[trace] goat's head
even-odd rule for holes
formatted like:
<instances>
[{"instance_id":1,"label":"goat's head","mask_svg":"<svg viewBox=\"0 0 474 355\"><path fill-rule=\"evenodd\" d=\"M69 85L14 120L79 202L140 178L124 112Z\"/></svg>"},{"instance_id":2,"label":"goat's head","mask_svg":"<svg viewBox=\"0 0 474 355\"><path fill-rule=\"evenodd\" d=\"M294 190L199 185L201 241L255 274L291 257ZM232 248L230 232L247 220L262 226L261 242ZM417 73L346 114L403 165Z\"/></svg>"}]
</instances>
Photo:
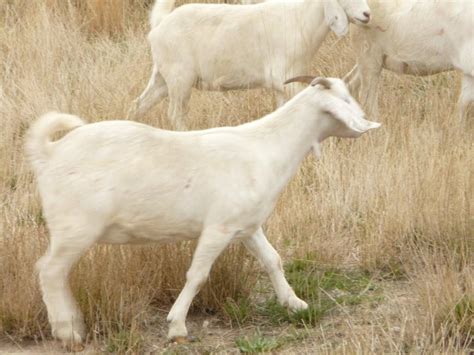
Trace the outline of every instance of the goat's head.
<instances>
[{"instance_id":1,"label":"goat's head","mask_svg":"<svg viewBox=\"0 0 474 355\"><path fill-rule=\"evenodd\" d=\"M319 143L326 138L332 136L350 138L355 138L372 129L378 128L382 125L376 122L370 121L365 118L365 114L357 102L351 95L343 80L336 78L328 78L308 76L299 76L286 81L285 84L296 82L301 82L310 84L310 91L307 93L316 100L314 102L319 108L318 116L320 117L318 125L319 136L313 146L314 151L319 157Z\"/></svg>"},{"instance_id":2,"label":"goat's head","mask_svg":"<svg viewBox=\"0 0 474 355\"><path fill-rule=\"evenodd\" d=\"M349 21L358 24L367 24L370 20L370 9L367 3L367 0L324 0L324 9L326 22L332 31L336 33L337 36L342 36L347 33L349 25Z\"/></svg>"}]
</instances>

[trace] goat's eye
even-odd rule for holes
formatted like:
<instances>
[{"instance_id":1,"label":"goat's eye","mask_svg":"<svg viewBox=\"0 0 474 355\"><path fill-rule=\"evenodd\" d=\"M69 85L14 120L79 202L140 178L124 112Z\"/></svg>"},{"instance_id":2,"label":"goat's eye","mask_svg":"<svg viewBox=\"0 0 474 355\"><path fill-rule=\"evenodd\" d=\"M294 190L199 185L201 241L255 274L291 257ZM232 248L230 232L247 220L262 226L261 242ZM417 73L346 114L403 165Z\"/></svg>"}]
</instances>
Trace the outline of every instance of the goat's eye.
<instances>
[{"instance_id":1,"label":"goat's eye","mask_svg":"<svg viewBox=\"0 0 474 355\"><path fill-rule=\"evenodd\" d=\"M350 104L350 100L351 99L347 98L342 99L348 104Z\"/></svg>"}]
</instances>

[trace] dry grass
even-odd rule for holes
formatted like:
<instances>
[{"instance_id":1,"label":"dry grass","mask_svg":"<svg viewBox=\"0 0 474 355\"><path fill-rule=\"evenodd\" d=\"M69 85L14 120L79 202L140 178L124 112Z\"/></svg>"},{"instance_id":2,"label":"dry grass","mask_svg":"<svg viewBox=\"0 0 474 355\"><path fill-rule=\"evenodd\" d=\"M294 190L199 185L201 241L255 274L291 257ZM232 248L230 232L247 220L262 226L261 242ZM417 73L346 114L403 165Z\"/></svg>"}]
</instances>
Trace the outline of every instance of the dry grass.
<instances>
[{"instance_id":1,"label":"dry grass","mask_svg":"<svg viewBox=\"0 0 474 355\"><path fill-rule=\"evenodd\" d=\"M284 193L266 228L272 242L287 260L304 257L313 260L321 268L348 268L366 271L380 279L404 280L401 287L407 287L403 300L394 295L377 317L371 312L360 316L373 327L357 327L361 317L348 317L353 330L342 345L324 335L317 340L320 349L359 351L414 351L451 352L472 350L474 295L474 247L472 217L472 169L473 163L472 124L457 120L455 104L459 89L459 75L450 73L427 78L412 78L385 74L382 100L381 129L356 141L333 141L325 143L322 162L315 162L310 157ZM48 239L31 172L23 156L23 135L30 122L46 110L57 110L77 114L90 121L123 118L133 99L145 85L150 71L150 57L146 40L147 0L34 1L18 0L0 0L0 329L0 333L16 339L48 337L48 325L33 269L34 263L45 250ZM80 262L72 277L73 288L86 315L91 338L101 345L119 337L126 345L108 348L112 351L139 351L144 341L142 331L150 322L150 314L158 308L168 308L184 281L185 270L190 260L192 246L184 244L149 247L96 247ZM189 124L193 128L232 125L254 119L272 110L272 94L259 89L251 92L213 93L193 92ZM250 295L257 277L254 266L242 250L236 248L223 256L213 270L211 282L196 300L196 309L219 310L226 299ZM315 74L342 76L354 63L348 43L330 38L313 65ZM146 123L170 129L164 102L142 120Z\"/></svg>"}]
</instances>

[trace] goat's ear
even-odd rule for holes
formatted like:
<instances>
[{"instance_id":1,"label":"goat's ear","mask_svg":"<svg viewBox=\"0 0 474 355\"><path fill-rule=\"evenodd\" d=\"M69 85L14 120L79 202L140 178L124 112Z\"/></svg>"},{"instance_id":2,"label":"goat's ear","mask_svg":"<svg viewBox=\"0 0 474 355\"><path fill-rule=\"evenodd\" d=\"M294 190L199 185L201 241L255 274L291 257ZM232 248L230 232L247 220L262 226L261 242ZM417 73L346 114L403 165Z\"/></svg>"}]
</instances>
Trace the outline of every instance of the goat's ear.
<instances>
[{"instance_id":1,"label":"goat's ear","mask_svg":"<svg viewBox=\"0 0 474 355\"><path fill-rule=\"evenodd\" d=\"M353 111L349 105L343 102L331 102L331 105L327 105L325 108L325 112L331 115L334 119L343 124L345 128L349 130L349 136L353 137L357 137L362 134L369 130L377 128L382 125L379 123L367 120L355 113ZM340 131L340 136L347 136L344 132ZM339 135L336 131L336 135L339 136Z\"/></svg>"},{"instance_id":2,"label":"goat's ear","mask_svg":"<svg viewBox=\"0 0 474 355\"><path fill-rule=\"evenodd\" d=\"M343 36L347 34L349 28L349 24L347 16L343 8L339 4L337 0L324 0L323 5L324 3L324 8L325 20L327 24L334 33L339 37Z\"/></svg>"}]
</instances>

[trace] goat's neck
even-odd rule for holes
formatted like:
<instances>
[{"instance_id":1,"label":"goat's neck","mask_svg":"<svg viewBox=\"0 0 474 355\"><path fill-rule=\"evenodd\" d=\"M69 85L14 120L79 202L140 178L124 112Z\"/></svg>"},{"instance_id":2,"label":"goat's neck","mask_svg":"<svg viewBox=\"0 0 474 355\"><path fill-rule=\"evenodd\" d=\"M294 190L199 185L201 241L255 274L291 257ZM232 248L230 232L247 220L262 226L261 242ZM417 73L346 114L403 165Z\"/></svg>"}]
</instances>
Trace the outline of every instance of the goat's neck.
<instances>
[{"instance_id":1,"label":"goat's neck","mask_svg":"<svg viewBox=\"0 0 474 355\"><path fill-rule=\"evenodd\" d=\"M256 122L255 126L252 130L259 150L259 154L265 154L266 165L274 179L272 188L281 191L295 174L303 160L315 143L318 144L322 140L317 128L318 124L317 111L313 108L311 108L306 105L297 103L296 105L286 105L282 107L275 112Z\"/></svg>"},{"instance_id":2,"label":"goat's neck","mask_svg":"<svg viewBox=\"0 0 474 355\"><path fill-rule=\"evenodd\" d=\"M302 46L302 50L306 51L311 58L311 60L325 39L329 32L329 28L325 20L324 9L324 5L322 1L306 0L299 4L297 18L296 28L300 30L301 38L303 42Z\"/></svg>"}]
</instances>

